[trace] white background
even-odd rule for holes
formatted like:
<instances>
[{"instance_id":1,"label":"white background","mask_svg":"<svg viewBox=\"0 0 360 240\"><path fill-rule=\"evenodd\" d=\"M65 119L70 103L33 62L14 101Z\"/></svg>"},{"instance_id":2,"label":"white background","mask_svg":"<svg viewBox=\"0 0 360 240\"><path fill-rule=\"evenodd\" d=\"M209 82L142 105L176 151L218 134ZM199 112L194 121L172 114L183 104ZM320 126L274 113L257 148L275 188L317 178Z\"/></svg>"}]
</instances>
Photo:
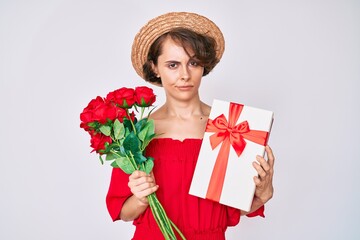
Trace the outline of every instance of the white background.
<instances>
[{"instance_id":1,"label":"white background","mask_svg":"<svg viewBox=\"0 0 360 240\"><path fill-rule=\"evenodd\" d=\"M79 126L79 114L91 99L123 86L148 85L135 74L130 61L130 51L133 38L138 30L151 18L170 11L191 11L210 17L222 30L226 40L226 50L221 62L210 75L204 78L201 93L203 100L210 104L213 98L235 101L276 112L270 143L276 153L275 196L266 206L266 218L242 218L241 223L227 232L227 239L359 239L360 192L359 179L360 157L359 153L360 113L360 2L353 0L331 0L217 1L105 0L101 1L57 0L39 1L1 0L0 5L0 125L1 129L0 148L1 157L0 174L0 240L31 239L41 240L80 239L95 240L130 239L133 231L132 223L112 223L104 204L112 167L100 165L96 154L90 154L89 137ZM161 88L155 88L159 105L163 102L164 96Z\"/></svg>"}]
</instances>

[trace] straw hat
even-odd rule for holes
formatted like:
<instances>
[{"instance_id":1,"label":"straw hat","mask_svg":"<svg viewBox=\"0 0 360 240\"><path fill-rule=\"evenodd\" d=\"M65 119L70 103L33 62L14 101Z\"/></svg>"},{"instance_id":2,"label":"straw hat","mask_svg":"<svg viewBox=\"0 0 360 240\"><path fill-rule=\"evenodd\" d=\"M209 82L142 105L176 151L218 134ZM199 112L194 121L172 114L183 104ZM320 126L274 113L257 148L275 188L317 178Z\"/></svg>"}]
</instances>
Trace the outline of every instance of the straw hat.
<instances>
[{"instance_id":1,"label":"straw hat","mask_svg":"<svg viewBox=\"0 0 360 240\"><path fill-rule=\"evenodd\" d=\"M212 21L205 17L194 13L184 12L171 12L160 16L159 16L151 20L144 26L140 30L135 37L132 47L131 59L134 68L139 76L143 78L143 66L147 59L148 52L150 47L157 38L175 28L182 27L196 32L197 33L209 36L215 39L217 48L216 51L217 58L220 60L223 54L225 45L223 34L217 26Z\"/></svg>"}]
</instances>

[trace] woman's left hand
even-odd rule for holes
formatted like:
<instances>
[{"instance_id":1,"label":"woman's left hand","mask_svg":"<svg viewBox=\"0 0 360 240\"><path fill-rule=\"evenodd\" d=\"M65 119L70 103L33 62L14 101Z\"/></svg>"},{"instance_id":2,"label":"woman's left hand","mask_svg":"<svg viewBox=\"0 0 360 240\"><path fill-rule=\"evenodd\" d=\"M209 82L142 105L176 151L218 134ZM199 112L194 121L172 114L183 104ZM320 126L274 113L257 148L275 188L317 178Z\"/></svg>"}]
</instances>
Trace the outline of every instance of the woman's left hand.
<instances>
[{"instance_id":1,"label":"woman's left hand","mask_svg":"<svg viewBox=\"0 0 360 240\"><path fill-rule=\"evenodd\" d=\"M265 149L268 161L266 161L263 157L259 156L256 157L257 163L256 161L252 162L254 167L257 171L259 175L254 177L254 181L256 185L255 196L257 198L264 204L272 198L274 190L273 185L274 164L275 158L271 149L269 146L266 146Z\"/></svg>"}]
</instances>

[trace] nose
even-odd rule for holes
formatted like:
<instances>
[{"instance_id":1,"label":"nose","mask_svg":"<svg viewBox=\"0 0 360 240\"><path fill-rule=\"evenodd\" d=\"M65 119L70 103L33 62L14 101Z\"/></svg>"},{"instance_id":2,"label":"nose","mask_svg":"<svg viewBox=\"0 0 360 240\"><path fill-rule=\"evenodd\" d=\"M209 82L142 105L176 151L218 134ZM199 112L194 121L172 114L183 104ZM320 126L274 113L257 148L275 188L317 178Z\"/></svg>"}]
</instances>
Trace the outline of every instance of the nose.
<instances>
[{"instance_id":1,"label":"nose","mask_svg":"<svg viewBox=\"0 0 360 240\"><path fill-rule=\"evenodd\" d=\"M184 65L181 69L181 74L180 72L181 76L180 75L181 79L181 80L186 81L188 81L190 78L190 71L187 65Z\"/></svg>"}]
</instances>

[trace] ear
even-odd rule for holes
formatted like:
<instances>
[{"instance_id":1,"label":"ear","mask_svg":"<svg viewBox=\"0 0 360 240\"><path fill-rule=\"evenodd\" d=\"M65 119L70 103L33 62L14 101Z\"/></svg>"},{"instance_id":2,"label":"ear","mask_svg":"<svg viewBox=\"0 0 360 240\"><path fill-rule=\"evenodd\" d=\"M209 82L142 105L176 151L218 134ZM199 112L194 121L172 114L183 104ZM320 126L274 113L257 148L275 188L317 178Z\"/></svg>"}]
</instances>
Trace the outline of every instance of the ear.
<instances>
[{"instance_id":1,"label":"ear","mask_svg":"<svg viewBox=\"0 0 360 240\"><path fill-rule=\"evenodd\" d=\"M160 78L160 75L159 75L157 66L152 62L154 61L151 61L151 66L152 70L155 74L157 78Z\"/></svg>"}]
</instances>

